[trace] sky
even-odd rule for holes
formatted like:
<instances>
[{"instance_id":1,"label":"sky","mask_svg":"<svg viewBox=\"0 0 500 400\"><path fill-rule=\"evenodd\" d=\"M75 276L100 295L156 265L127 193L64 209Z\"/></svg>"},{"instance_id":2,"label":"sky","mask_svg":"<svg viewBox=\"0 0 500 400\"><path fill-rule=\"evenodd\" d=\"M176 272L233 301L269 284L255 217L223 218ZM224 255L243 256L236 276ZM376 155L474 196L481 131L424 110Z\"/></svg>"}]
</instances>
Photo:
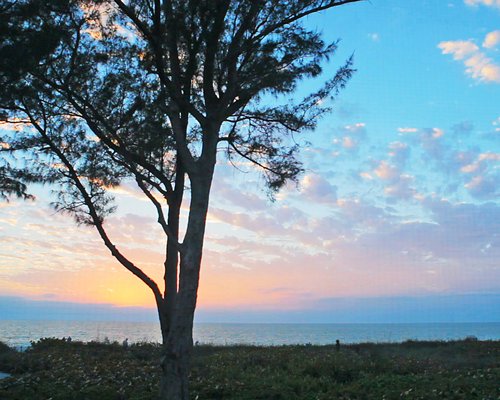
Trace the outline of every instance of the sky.
<instances>
[{"instance_id":1,"label":"sky","mask_svg":"<svg viewBox=\"0 0 500 400\"><path fill-rule=\"evenodd\" d=\"M325 80L353 53L356 73L332 104L334 110L321 121L316 130L299 136L305 170L298 185L289 184L271 202L263 189L263 179L244 163L235 168L221 158L216 171L207 226L196 321L208 322L500 322L500 0L419 1L375 0L340 7L307 19L306 24L319 30L329 42L341 37L338 52L324 68ZM35 187L36 201L11 200L0 204L0 319L154 319L154 300L149 290L111 257L92 228L75 225L71 219L50 209L50 188ZM160 282L164 240L149 203L131 186L126 184L114 190L119 210L106 221L107 229L122 251ZM302 83L298 95L318 87L315 81Z\"/></svg>"}]
</instances>

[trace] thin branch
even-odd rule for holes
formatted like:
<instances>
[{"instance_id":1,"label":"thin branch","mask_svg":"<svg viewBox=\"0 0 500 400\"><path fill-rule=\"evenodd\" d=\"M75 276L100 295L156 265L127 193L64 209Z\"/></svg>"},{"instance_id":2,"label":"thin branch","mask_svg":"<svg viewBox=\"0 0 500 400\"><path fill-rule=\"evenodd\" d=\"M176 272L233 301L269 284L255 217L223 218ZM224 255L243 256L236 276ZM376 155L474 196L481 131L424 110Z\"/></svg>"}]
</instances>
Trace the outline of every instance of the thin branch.
<instances>
[{"instance_id":1,"label":"thin branch","mask_svg":"<svg viewBox=\"0 0 500 400\"><path fill-rule=\"evenodd\" d=\"M240 115L237 117L232 119L228 119L227 121L235 124L244 121L252 121L256 120L258 121L281 125L289 131L294 132L299 132L300 130L299 126L298 128L286 123L283 119L268 117L264 114L256 115L248 114Z\"/></svg>"},{"instance_id":2,"label":"thin branch","mask_svg":"<svg viewBox=\"0 0 500 400\"><path fill-rule=\"evenodd\" d=\"M229 144L234 150L237 154L263 169L276 175L280 175L280 173L265 165L249 156L247 153L244 153L239 149L236 146L232 141L228 141Z\"/></svg>"},{"instance_id":3,"label":"thin branch","mask_svg":"<svg viewBox=\"0 0 500 400\"><path fill-rule=\"evenodd\" d=\"M167 188L165 189L161 187L161 185L142 173L136 168L135 169L134 164L131 164L117 158L115 154L109 149L105 148L105 150L109 156L113 159L113 161L120 165L134 175L135 177L140 179L153 187L168 201L170 197L174 194L174 190Z\"/></svg>"},{"instance_id":4,"label":"thin branch","mask_svg":"<svg viewBox=\"0 0 500 400\"><path fill-rule=\"evenodd\" d=\"M136 26L138 30L149 43L153 51L157 68L157 73L161 83L168 92L171 98L180 106L186 108L191 115L201 124L206 120L205 116L199 111L187 99L183 97L180 87L175 87L173 81L168 78L165 72L165 67L163 59L163 50L161 46L162 38L160 37L156 38L146 25L138 17L131 8L126 5L122 0L114 0L117 5L120 9ZM178 54L174 63L178 63Z\"/></svg>"},{"instance_id":5,"label":"thin branch","mask_svg":"<svg viewBox=\"0 0 500 400\"><path fill-rule=\"evenodd\" d=\"M79 116L84 119L89 127L98 138L107 146L128 160L136 163L142 166L149 172L164 184L168 191L173 191L171 184L159 170L155 166L136 154L132 153L126 149L117 133L97 111L92 105L80 96L79 96L67 86L59 85L44 78L44 82L65 95L70 103L80 114ZM117 140L120 145L113 143L95 122L96 120L100 122L113 138ZM87 109L89 109L92 115L88 114Z\"/></svg>"},{"instance_id":6,"label":"thin branch","mask_svg":"<svg viewBox=\"0 0 500 400\"><path fill-rule=\"evenodd\" d=\"M203 91L205 99L205 103L208 111L210 112L213 107L218 101L218 99L213 86L214 78L215 58L216 60L217 49L224 27L224 21L230 6L230 0L223 0L223 2L219 1L214 12L215 15L214 22L211 30L203 33L207 36L205 52L203 74Z\"/></svg>"},{"instance_id":7,"label":"thin branch","mask_svg":"<svg viewBox=\"0 0 500 400\"><path fill-rule=\"evenodd\" d=\"M161 205L151 192L146 186L139 176L136 176L136 182L143 192L153 204L156 208L158 217L157 221L161 226L164 232L170 240L172 240L173 244L177 247L178 251L182 251L182 246L177 240L176 236L174 235L165 219L164 213Z\"/></svg>"},{"instance_id":8,"label":"thin branch","mask_svg":"<svg viewBox=\"0 0 500 400\"><path fill-rule=\"evenodd\" d=\"M42 128L34 117L28 113L28 117L35 128L40 134L51 150L60 160L65 166L71 179L81 194L84 202L89 211L89 214L102 240L113 256L128 270L144 282L153 292L156 298L162 299L161 293L156 283L145 273L118 250L108 236L103 226L102 220L99 216L93 204L91 196L85 188L72 164L50 138L47 134L46 127Z\"/></svg>"},{"instance_id":9,"label":"thin branch","mask_svg":"<svg viewBox=\"0 0 500 400\"><path fill-rule=\"evenodd\" d=\"M309 15L329 9L335 7L350 3L358 2L363 0L340 0L342 1L335 0L331 0L322 5L315 7L309 9L296 14L284 19L262 31L259 35L255 36L254 39L259 40L273 32L277 29L283 27L299 20Z\"/></svg>"}]
</instances>

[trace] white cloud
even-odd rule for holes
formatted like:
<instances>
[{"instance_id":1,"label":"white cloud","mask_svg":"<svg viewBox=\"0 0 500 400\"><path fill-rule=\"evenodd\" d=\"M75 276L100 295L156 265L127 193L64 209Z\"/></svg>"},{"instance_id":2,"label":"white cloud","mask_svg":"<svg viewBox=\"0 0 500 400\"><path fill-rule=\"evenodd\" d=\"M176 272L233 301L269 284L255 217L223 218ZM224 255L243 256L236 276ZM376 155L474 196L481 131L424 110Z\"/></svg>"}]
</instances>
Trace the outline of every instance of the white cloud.
<instances>
[{"instance_id":1,"label":"white cloud","mask_svg":"<svg viewBox=\"0 0 500 400\"><path fill-rule=\"evenodd\" d=\"M387 196L400 199L407 199L413 197L416 193L415 189L410 186L413 182L414 178L409 175L401 175L398 180L398 181L391 185L387 186L384 190L384 192Z\"/></svg>"},{"instance_id":2,"label":"white cloud","mask_svg":"<svg viewBox=\"0 0 500 400\"><path fill-rule=\"evenodd\" d=\"M433 128L432 131L433 132L432 137L436 139L442 137L444 135L444 131L442 129L438 128Z\"/></svg>"},{"instance_id":3,"label":"white cloud","mask_svg":"<svg viewBox=\"0 0 500 400\"><path fill-rule=\"evenodd\" d=\"M380 35L377 33L372 33L368 34L368 36L372 41L376 42L380 41Z\"/></svg>"},{"instance_id":4,"label":"white cloud","mask_svg":"<svg viewBox=\"0 0 500 400\"><path fill-rule=\"evenodd\" d=\"M362 172L358 175L362 178L368 180L373 180L373 176L368 172Z\"/></svg>"},{"instance_id":5,"label":"white cloud","mask_svg":"<svg viewBox=\"0 0 500 400\"><path fill-rule=\"evenodd\" d=\"M409 157L410 153L410 149L408 144L401 142L397 141L389 144L389 150L388 154L393 162L400 167L404 166Z\"/></svg>"},{"instance_id":6,"label":"white cloud","mask_svg":"<svg viewBox=\"0 0 500 400\"><path fill-rule=\"evenodd\" d=\"M342 140L342 146L347 149L352 149L356 147L357 145L357 143L354 139L349 136L345 136Z\"/></svg>"},{"instance_id":7,"label":"white cloud","mask_svg":"<svg viewBox=\"0 0 500 400\"><path fill-rule=\"evenodd\" d=\"M337 200L337 187L332 185L325 179L319 175L314 174L310 174L305 176L301 182L302 187L305 195L309 200L320 203L335 203Z\"/></svg>"},{"instance_id":8,"label":"white cloud","mask_svg":"<svg viewBox=\"0 0 500 400\"><path fill-rule=\"evenodd\" d=\"M409 148L407 147L409 146L405 143L403 143L398 141L397 141L389 144L389 149L392 151L398 151Z\"/></svg>"},{"instance_id":9,"label":"white cloud","mask_svg":"<svg viewBox=\"0 0 500 400\"><path fill-rule=\"evenodd\" d=\"M471 173L484 170L486 167L485 163L492 162L500 162L500 153L486 152L478 155L476 160L472 162L461 167L460 170L463 173ZM475 186L477 185L472 185Z\"/></svg>"},{"instance_id":10,"label":"white cloud","mask_svg":"<svg viewBox=\"0 0 500 400\"><path fill-rule=\"evenodd\" d=\"M393 180L400 176L398 169L394 166L389 164L387 161L383 160L383 162L382 160L374 171L375 175L381 179L386 180Z\"/></svg>"},{"instance_id":11,"label":"white cloud","mask_svg":"<svg viewBox=\"0 0 500 400\"><path fill-rule=\"evenodd\" d=\"M463 173L472 173L477 171L480 166L480 164L476 162L473 163L469 164L468 164L462 167L461 167L460 171Z\"/></svg>"},{"instance_id":12,"label":"white cloud","mask_svg":"<svg viewBox=\"0 0 500 400\"><path fill-rule=\"evenodd\" d=\"M414 133L418 132L418 130L417 128L409 127L400 127L399 129L398 127L398 132L403 133Z\"/></svg>"},{"instance_id":13,"label":"white cloud","mask_svg":"<svg viewBox=\"0 0 500 400\"><path fill-rule=\"evenodd\" d=\"M499 161L500 163L500 153L497 153L487 152L485 153L481 153L478 158L479 161L489 160L490 161Z\"/></svg>"},{"instance_id":14,"label":"white cloud","mask_svg":"<svg viewBox=\"0 0 500 400\"><path fill-rule=\"evenodd\" d=\"M495 130L496 132L500 132L500 117L499 117L491 123L493 124L491 125L495 126Z\"/></svg>"},{"instance_id":15,"label":"white cloud","mask_svg":"<svg viewBox=\"0 0 500 400\"><path fill-rule=\"evenodd\" d=\"M476 176L469 182L465 185L466 188L470 190L472 190L479 187L483 184L484 180L481 176Z\"/></svg>"},{"instance_id":16,"label":"white cloud","mask_svg":"<svg viewBox=\"0 0 500 400\"><path fill-rule=\"evenodd\" d=\"M466 73L474 79L485 82L493 82L500 83L500 66L494 60L490 58L471 40L462 41L444 41L439 43L438 46L441 50L443 54L452 54L454 59L458 61L462 61L466 67ZM490 45L495 42L496 38L495 33L491 32L495 35L489 37L491 33L486 36L484 43Z\"/></svg>"},{"instance_id":17,"label":"white cloud","mask_svg":"<svg viewBox=\"0 0 500 400\"><path fill-rule=\"evenodd\" d=\"M483 5L491 7L495 7L500 8L500 0L464 0L465 4L469 5L470 6L476 6Z\"/></svg>"},{"instance_id":18,"label":"white cloud","mask_svg":"<svg viewBox=\"0 0 500 400\"><path fill-rule=\"evenodd\" d=\"M471 195L477 198L496 198L499 194L500 176L489 176L477 175L464 185Z\"/></svg>"},{"instance_id":19,"label":"white cloud","mask_svg":"<svg viewBox=\"0 0 500 400\"><path fill-rule=\"evenodd\" d=\"M352 124L346 125L340 128L340 132L345 136L340 137L340 136L333 139L333 143L341 146L345 149L350 150L357 150L360 144L360 140L366 137L366 127L365 123L360 122Z\"/></svg>"},{"instance_id":20,"label":"white cloud","mask_svg":"<svg viewBox=\"0 0 500 400\"><path fill-rule=\"evenodd\" d=\"M496 48L499 43L500 45L500 30L489 32L486 36L483 43L483 47L488 48Z\"/></svg>"},{"instance_id":21,"label":"white cloud","mask_svg":"<svg viewBox=\"0 0 500 400\"><path fill-rule=\"evenodd\" d=\"M495 82L500 83L500 65L495 64L492 59L488 58L484 53L478 52L478 53L464 61L464 63L466 66L466 72L470 75L475 79L488 82Z\"/></svg>"},{"instance_id":22,"label":"white cloud","mask_svg":"<svg viewBox=\"0 0 500 400\"><path fill-rule=\"evenodd\" d=\"M452 54L455 60L461 60L478 52L479 51L479 47L471 41L445 41L439 43L438 47L441 49L443 54Z\"/></svg>"},{"instance_id":23,"label":"white cloud","mask_svg":"<svg viewBox=\"0 0 500 400\"><path fill-rule=\"evenodd\" d=\"M354 133L360 133L364 132L366 125L367 124L363 123L359 122L354 124L348 125L345 126L345 130Z\"/></svg>"}]
</instances>

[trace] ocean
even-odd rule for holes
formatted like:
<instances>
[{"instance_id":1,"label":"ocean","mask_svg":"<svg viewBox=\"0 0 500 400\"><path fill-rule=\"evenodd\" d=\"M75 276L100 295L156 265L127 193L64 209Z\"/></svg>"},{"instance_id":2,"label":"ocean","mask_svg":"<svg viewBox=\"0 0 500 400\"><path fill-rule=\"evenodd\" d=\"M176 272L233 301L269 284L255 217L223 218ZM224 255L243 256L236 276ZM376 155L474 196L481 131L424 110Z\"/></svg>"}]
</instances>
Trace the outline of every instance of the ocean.
<instances>
[{"instance_id":1,"label":"ocean","mask_svg":"<svg viewBox=\"0 0 500 400\"><path fill-rule=\"evenodd\" d=\"M197 323L194 328L194 341L203 344L227 345L244 344L268 346L277 345L306 344L332 344L338 339L342 343L379 342L401 342L407 340L454 340L473 336L481 340L500 340L500 323L397 323L393 324L383 323L371 324L352 323L338 324L302 324L206 323ZM61 338L71 336L72 340L86 341L116 341L120 343L127 337L129 342L161 342L159 324L150 322L70 321L42 321L0 320L0 341L14 347L23 349L29 346L30 342L45 337Z\"/></svg>"}]
</instances>

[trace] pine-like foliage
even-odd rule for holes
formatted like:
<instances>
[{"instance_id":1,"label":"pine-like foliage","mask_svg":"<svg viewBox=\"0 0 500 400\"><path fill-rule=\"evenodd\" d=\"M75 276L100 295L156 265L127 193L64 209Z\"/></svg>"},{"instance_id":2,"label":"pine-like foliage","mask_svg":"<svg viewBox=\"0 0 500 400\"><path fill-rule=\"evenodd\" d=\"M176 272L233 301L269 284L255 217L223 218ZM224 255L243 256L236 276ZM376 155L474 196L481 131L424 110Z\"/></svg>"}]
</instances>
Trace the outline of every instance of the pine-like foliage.
<instances>
[{"instance_id":1,"label":"pine-like foliage","mask_svg":"<svg viewBox=\"0 0 500 400\"><path fill-rule=\"evenodd\" d=\"M18 125L13 133L2 135L3 153L24 152L22 159L35 169L32 175L58 183L61 192L57 207L74 213L79 221L93 223L75 180L77 176L102 218L112 210L106 188L116 185L127 175L139 180L147 187L166 195L175 181L179 154L184 154L185 168L193 170L200 164L205 141L217 141L229 158L242 157L260 166L271 190L277 190L289 179L295 179L302 167L296 157L297 148L287 138L290 134L314 127L318 116L326 110L319 102L342 88L352 73L350 60L331 77L320 90L299 102L290 98L300 80L321 74L321 63L334 53L337 43L325 44L317 32L307 29L301 23L301 17L343 1L232 1L226 0L130 1L124 4L120 1L5 0L0 3L0 100L1 120ZM22 122L31 128L20 129Z\"/></svg>"}]
</instances>

